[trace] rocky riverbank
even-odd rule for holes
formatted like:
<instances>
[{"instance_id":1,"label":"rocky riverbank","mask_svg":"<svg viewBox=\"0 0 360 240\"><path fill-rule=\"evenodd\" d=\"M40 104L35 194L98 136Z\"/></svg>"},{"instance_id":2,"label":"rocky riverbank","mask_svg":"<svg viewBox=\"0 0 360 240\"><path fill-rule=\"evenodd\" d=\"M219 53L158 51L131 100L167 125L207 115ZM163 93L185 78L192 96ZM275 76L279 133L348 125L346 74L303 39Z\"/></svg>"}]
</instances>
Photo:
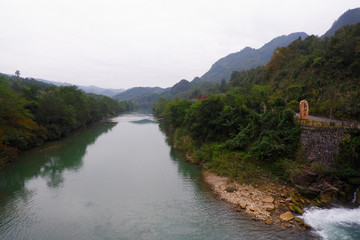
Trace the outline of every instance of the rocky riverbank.
<instances>
[{"instance_id":1,"label":"rocky riverbank","mask_svg":"<svg viewBox=\"0 0 360 240\"><path fill-rule=\"evenodd\" d=\"M253 219L259 221L263 221L267 224L275 224L282 227L293 228L303 230L310 229L310 226L304 223L301 218L297 217L302 213L302 204L304 204L308 201L298 196L293 188L283 185L279 185L274 183L263 186L256 187L249 185L230 181L227 177L221 177L207 171L203 171L204 181L209 184L218 197L234 205L236 209L244 213Z\"/></svg>"}]
</instances>

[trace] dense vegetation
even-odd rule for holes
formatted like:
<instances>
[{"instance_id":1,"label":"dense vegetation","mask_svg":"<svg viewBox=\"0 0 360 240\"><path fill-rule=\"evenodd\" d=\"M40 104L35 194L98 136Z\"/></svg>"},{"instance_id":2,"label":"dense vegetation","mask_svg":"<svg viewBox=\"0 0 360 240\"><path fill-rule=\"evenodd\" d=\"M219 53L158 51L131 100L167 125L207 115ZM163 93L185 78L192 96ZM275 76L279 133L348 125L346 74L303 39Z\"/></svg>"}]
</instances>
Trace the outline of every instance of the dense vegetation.
<instances>
[{"instance_id":1,"label":"dense vegetation","mask_svg":"<svg viewBox=\"0 0 360 240\"><path fill-rule=\"evenodd\" d=\"M185 99L179 99L172 101L161 99L154 107L154 113L165 122L174 136L175 145L192 156L192 161L203 164L207 168L211 169L220 174L224 174L240 180L243 173L239 168L244 167L247 163L259 161L268 164L272 164L279 160L293 156L298 147L300 132L298 124L294 122L294 112L285 107L286 103L282 98L270 99L267 87L256 85L249 87L237 87L230 90L226 96L220 95L214 95L204 100L191 102Z\"/></svg>"},{"instance_id":2,"label":"dense vegetation","mask_svg":"<svg viewBox=\"0 0 360 240\"><path fill-rule=\"evenodd\" d=\"M202 163L205 167L213 170L218 173L241 179L242 173L254 168L254 163L269 167L271 171L284 177L298 164L306 164L289 160L295 158L299 140L300 128L294 121L294 110L298 112L299 100L306 99L310 102L310 114L354 121L360 121L360 24L343 27L330 38L319 38L315 36L310 36L303 40L299 38L286 47L277 48L268 64L252 69L239 72L234 71L228 84L218 85L207 93L215 93L206 100L192 102L185 99L179 99L173 100L161 99L153 106L154 113L166 123L173 135L175 145L179 148L184 150L192 156L192 161ZM360 144L357 130L352 135L340 144L340 152L336 159L335 167L336 175L349 183L358 184L360 167L359 154ZM226 92L226 96L215 95L220 89ZM195 92L196 88L191 89Z\"/></svg>"},{"instance_id":3,"label":"dense vegetation","mask_svg":"<svg viewBox=\"0 0 360 240\"><path fill-rule=\"evenodd\" d=\"M44 83L29 79L24 79L17 77L10 77L2 74L0 77L0 165L5 164L16 156L17 152L31 148L47 140L55 140L67 135L74 130L90 123L115 114L132 109L134 107L132 103L127 101L120 102L105 96L86 94L75 86L58 87Z\"/></svg>"},{"instance_id":4,"label":"dense vegetation","mask_svg":"<svg viewBox=\"0 0 360 240\"><path fill-rule=\"evenodd\" d=\"M342 179L352 184L356 185L360 185L360 173L359 175L360 169L360 131L351 131L349 137L344 138L340 144L339 154L336 157L335 163L336 169L336 174Z\"/></svg>"},{"instance_id":5,"label":"dense vegetation","mask_svg":"<svg viewBox=\"0 0 360 240\"><path fill-rule=\"evenodd\" d=\"M298 107L298 101L302 99L308 99L311 114L315 115L326 116L330 118L360 120L360 24L343 27L339 30L330 38L319 38L315 36L311 36L303 40L299 39L290 44L288 47L277 48L271 60L266 66L242 72L233 72L229 85L232 86L244 86L254 84L269 85L271 96L282 96L287 102L288 106L294 109Z\"/></svg>"}]
</instances>

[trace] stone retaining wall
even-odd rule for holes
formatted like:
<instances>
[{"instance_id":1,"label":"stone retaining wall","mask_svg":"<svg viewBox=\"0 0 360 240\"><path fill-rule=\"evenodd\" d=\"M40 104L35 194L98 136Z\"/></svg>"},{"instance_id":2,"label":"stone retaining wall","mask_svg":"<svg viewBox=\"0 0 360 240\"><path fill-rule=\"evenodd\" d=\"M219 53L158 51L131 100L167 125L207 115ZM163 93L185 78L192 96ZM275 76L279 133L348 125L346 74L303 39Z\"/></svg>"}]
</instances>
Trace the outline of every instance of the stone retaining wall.
<instances>
[{"instance_id":1,"label":"stone retaining wall","mask_svg":"<svg viewBox=\"0 0 360 240\"><path fill-rule=\"evenodd\" d=\"M316 162L323 166L330 166L334 161L334 156L338 153L339 149L339 144L343 138L350 134L345 133L344 129L335 127L316 127L302 126L301 141L301 148L304 155L307 159L313 162Z\"/></svg>"}]
</instances>

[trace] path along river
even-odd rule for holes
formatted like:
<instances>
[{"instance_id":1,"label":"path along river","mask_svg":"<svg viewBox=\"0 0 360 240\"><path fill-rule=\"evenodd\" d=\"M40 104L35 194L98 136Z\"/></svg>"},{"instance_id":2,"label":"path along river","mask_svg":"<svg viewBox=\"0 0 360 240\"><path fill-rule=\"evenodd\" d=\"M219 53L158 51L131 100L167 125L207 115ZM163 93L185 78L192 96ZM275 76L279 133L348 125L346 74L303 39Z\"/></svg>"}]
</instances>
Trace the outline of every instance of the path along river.
<instances>
[{"instance_id":1,"label":"path along river","mask_svg":"<svg viewBox=\"0 0 360 240\"><path fill-rule=\"evenodd\" d=\"M48 143L38 148L22 153L18 159L0 172L0 239L175 239L314 239L316 235L282 230L266 225L262 222L256 222L236 211L228 204L215 198L207 185L203 183L199 167L185 162L181 153L176 151L167 143L165 134L159 129L159 125L154 122L151 115L127 114L113 119L109 122L98 123L83 129L60 141Z\"/></svg>"}]
</instances>

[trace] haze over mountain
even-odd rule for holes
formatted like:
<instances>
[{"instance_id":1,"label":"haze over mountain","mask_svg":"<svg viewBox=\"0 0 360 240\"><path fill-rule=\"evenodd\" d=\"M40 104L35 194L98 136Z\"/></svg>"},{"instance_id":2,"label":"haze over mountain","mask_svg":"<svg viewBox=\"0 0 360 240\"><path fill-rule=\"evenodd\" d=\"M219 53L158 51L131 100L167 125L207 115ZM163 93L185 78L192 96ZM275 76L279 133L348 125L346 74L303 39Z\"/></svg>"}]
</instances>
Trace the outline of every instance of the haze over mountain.
<instances>
[{"instance_id":1,"label":"haze over mountain","mask_svg":"<svg viewBox=\"0 0 360 240\"><path fill-rule=\"evenodd\" d=\"M86 86L76 85L77 87L87 93L91 93L101 95L112 97L113 97L118 94L125 91L125 89L114 89L102 88L94 86ZM58 86L72 86L75 84L71 84L66 82L62 82L52 81L41 79L36 79L36 80L47 83L52 84Z\"/></svg>"}]
</instances>

